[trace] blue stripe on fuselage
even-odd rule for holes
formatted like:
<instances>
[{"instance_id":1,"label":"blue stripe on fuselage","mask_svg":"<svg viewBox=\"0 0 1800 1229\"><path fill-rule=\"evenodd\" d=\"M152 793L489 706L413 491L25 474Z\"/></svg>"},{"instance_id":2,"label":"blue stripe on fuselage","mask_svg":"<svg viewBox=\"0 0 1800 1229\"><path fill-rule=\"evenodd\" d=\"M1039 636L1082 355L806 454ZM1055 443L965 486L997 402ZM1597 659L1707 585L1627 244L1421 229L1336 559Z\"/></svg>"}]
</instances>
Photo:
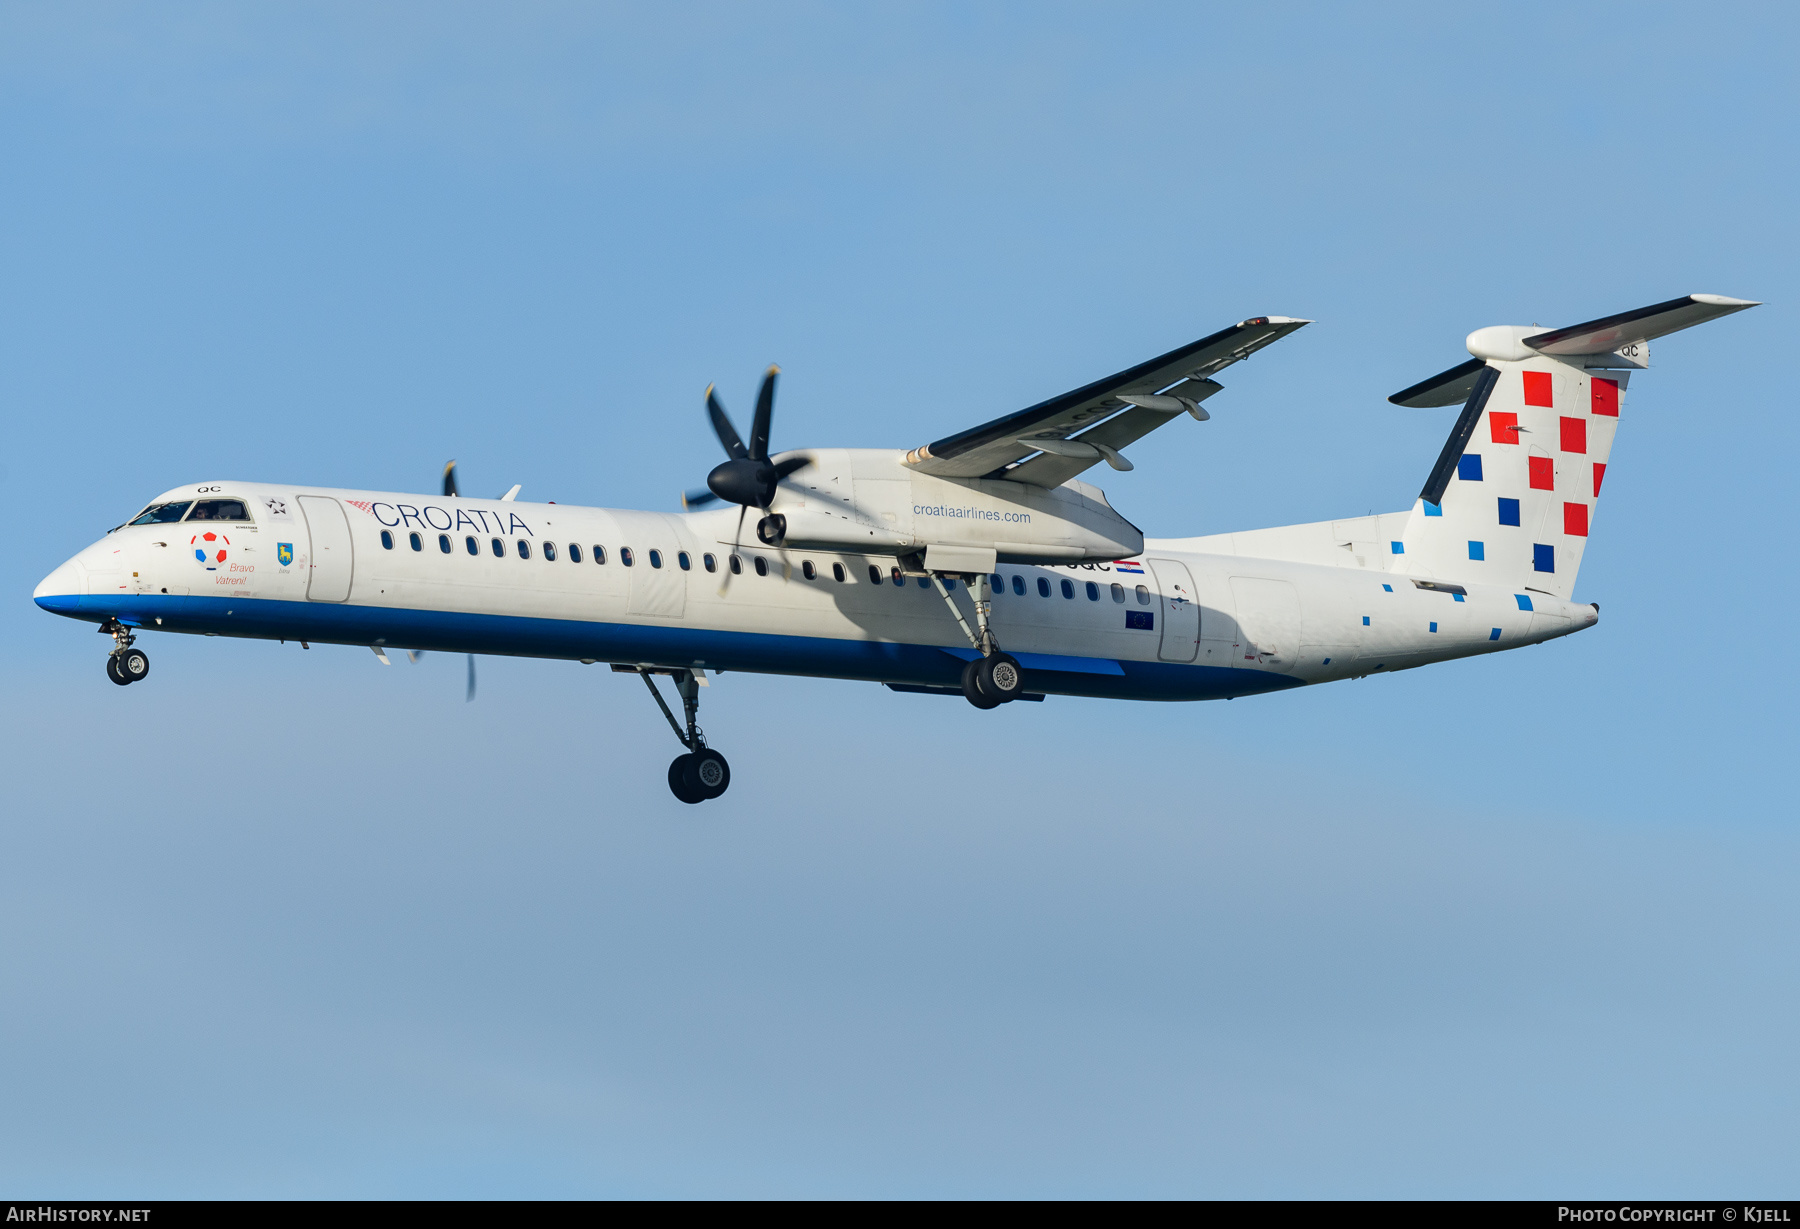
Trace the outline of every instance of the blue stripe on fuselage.
<instances>
[{"instance_id":1,"label":"blue stripe on fuselage","mask_svg":"<svg viewBox=\"0 0 1800 1229\"><path fill-rule=\"evenodd\" d=\"M152 595L64 596L36 598L41 608L71 618L99 623L112 618L150 630L368 646L377 642L398 649L680 666L701 664L710 669L958 687L963 662L940 647L877 641L726 631L679 625L660 626L259 599ZM1120 674L1096 674L1086 667L1070 672L1048 668L1054 655L1033 654L1026 685L1034 692L1128 699L1199 700L1263 693L1302 685L1300 680L1270 672L1156 662L1122 661Z\"/></svg>"}]
</instances>

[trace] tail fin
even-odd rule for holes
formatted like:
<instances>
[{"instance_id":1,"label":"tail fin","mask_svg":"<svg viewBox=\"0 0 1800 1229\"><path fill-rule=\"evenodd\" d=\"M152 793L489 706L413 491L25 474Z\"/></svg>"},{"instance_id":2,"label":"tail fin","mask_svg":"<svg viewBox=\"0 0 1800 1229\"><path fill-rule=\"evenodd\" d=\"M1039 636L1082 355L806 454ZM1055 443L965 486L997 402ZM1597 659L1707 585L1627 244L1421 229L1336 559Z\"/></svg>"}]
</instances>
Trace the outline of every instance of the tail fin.
<instances>
[{"instance_id":1,"label":"tail fin","mask_svg":"<svg viewBox=\"0 0 1800 1229\"><path fill-rule=\"evenodd\" d=\"M1390 544L1392 570L1418 575L1532 588L1570 600L1602 484L1630 373L1648 366L1649 340L1753 306L1754 302L1707 295L1690 296L1558 330L1498 325L1471 333L1466 343L1473 359L1392 396L1389 401L1405 406L1441 406L1463 401L1461 414L1407 521L1401 541Z\"/></svg>"}]
</instances>

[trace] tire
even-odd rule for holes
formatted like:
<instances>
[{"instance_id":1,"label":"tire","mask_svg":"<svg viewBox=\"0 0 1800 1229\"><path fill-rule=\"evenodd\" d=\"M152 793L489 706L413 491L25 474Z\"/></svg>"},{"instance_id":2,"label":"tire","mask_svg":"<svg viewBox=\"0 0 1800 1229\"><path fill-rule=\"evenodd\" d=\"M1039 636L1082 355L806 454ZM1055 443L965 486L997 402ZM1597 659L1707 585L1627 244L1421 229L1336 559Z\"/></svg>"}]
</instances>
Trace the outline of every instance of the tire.
<instances>
[{"instance_id":1,"label":"tire","mask_svg":"<svg viewBox=\"0 0 1800 1229\"><path fill-rule=\"evenodd\" d=\"M684 785L703 800L716 799L725 793L730 783L730 771L728 763L722 755L711 749L704 749L685 758L689 761L683 771Z\"/></svg>"},{"instance_id":2,"label":"tire","mask_svg":"<svg viewBox=\"0 0 1800 1229\"><path fill-rule=\"evenodd\" d=\"M146 654L136 649L128 649L117 656L118 670L126 683L139 681L146 677L149 669L149 662Z\"/></svg>"},{"instance_id":3,"label":"tire","mask_svg":"<svg viewBox=\"0 0 1800 1229\"><path fill-rule=\"evenodd\" d=\"M109 679L120 686L128 685L132 680L120 672L118 655L109 655L106 660L106 672Z\"/></svg>"},{"instance_id":4,"label":"tire","mask_svg":"<svg viewBox=\"0 0 1800 1229\"><path fill-rule=\"evenodd\" d=\"M702 796L691 791L688 781L687 772L692 755L684 754L677 757L671 762L668 772L668 781L671 791L679 801L689 804L696 804L703 800Z\"/></svg>"},{"instance_id":5,"label":"tire","mask_svg":"<svg viewBox=\"0 0 1800 1229\"><path fill-rule=\"evenodd\" d=\"M1005 653L997 653L982 659L977 664L976 681L981 691L998 702L1007 702L1018 698L1023 692L1023 672L1017 661Z\"/></svg>"},{"instance_id":6,"label":"tire","mask_svg":"<svg viewBox=\"0 0 1800 1229\"><path fill-rule=\"evenodd\" d=\"M972 705L979 709L988 710L997 707L1002 701L989 695L981 689L979 680L980 670L983 663L982 658L968 662L963 671L961 684L964 695Z\"/></svg>"}]
</instances>

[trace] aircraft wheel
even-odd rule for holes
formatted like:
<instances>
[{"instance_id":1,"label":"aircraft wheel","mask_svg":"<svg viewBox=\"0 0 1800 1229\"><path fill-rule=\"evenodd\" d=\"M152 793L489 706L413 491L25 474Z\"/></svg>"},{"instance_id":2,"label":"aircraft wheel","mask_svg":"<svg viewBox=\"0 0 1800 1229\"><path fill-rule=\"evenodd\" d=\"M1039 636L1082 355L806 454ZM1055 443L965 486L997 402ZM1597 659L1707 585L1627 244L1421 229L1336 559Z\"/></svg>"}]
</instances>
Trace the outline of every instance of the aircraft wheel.
<instances>
[{"instance_id":1,"label":"aircraft wheel","mask_svg":"<svg viewBox=\"0 0 1800 1229\"><path fill-rule=\"evenodd\" d=\"M109 655L106 660L106 671L108 678L116 684L123 686L129 684L132 680L120 672L118 655Z\"/></svg>"},{"instance_id":2,"label":"aircraft wheel","mask_svg":"<svg viewBox=\"0 0 1800 1229\"><path fill-rule=\"evenodd\" d=\"M122 681L128 683L138 681L147 676L149 665L147 655L142 651L135 649L128 649L117 656L117 670L122 677Z\"/></svg>"},{"instance_id":3,"label":"aircraft wheel","mask_svg":"<svg viewBox=\"0 0 1800 1229\"><path fill-rule=\"evenodd\" d=\"M719 798L727 790L730 780L729 764L719 752L706 748L685 758L688 762L683 771L684 782L692 793L696 793L702 801Z\"/></svg>"},{"instance_id":4,"label":"aircraft wheel","mask_svg":"<svg viewBox=\"0 0 1800 1229\"><path fill-rule=\"evenodd\" d=\"M689 768L694 756L690 754L684 754L676 757L669 766L668 781L671 791L678 800L690 804L696 804L704 800L704 795L700 794L689 781Z\"/></svg>"},{"instance_id":5,"label":"aircraft wheel","mask_svg":"<svg viewBox=\"0 0 1800 1229\"><path fill-rule=\"evenodd\" d=\"M1005 653L996 653L977 661L976 682L983 693L999 702L1007 702L1018 698L1023 692L1023 672L1018 662Z\"/></svg>"},{"instance_id":6,"label":"aircraft wheel","mask_svg":"<svg viewBox=\"0 0 1800 1229\"><path fill-rule=\"evenodd\" d=\"M963 671L961 683L963 692L970 703L979 709L988 710L996 707L1003 701L989 695L981 689L979 676L983 662L982 658L968 662Z\"/></svg>"}]
</instances>

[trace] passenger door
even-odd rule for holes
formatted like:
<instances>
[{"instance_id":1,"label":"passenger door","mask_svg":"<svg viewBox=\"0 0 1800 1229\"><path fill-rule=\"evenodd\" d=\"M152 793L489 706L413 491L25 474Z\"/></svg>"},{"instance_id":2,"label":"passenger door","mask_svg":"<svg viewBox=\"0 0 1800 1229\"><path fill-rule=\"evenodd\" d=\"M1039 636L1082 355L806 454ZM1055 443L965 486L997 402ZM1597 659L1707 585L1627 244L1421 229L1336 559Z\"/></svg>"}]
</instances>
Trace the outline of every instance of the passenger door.
<instances>
[{"instance_id":1,"label":"passenger door","mask_svg":"<svg viewBox=\"0 0 1800 1229\"><path fill-rule=\"evenodd\" d=\"M335 498L303 495L297 498L308 527L311 543L307 598L314 601L343 602L349 597L353 573L353 546L347 518L339 502Z\"/></svg>"},{"instance_id":2,"label":"passenger door","mask_svg":"<svg viewBox=\"0 0 1800 1229\"><path fill-rule=\"evenodd\" d=\"M1162 606L1162 626L1159 656L1161 660L1177 662L1192 662L1197 654L1201 635L1201 621L1197 590L1186 565L1176 560L1147 557L1146 563L1157 584Z\"/></svg>"}]
</instances>

